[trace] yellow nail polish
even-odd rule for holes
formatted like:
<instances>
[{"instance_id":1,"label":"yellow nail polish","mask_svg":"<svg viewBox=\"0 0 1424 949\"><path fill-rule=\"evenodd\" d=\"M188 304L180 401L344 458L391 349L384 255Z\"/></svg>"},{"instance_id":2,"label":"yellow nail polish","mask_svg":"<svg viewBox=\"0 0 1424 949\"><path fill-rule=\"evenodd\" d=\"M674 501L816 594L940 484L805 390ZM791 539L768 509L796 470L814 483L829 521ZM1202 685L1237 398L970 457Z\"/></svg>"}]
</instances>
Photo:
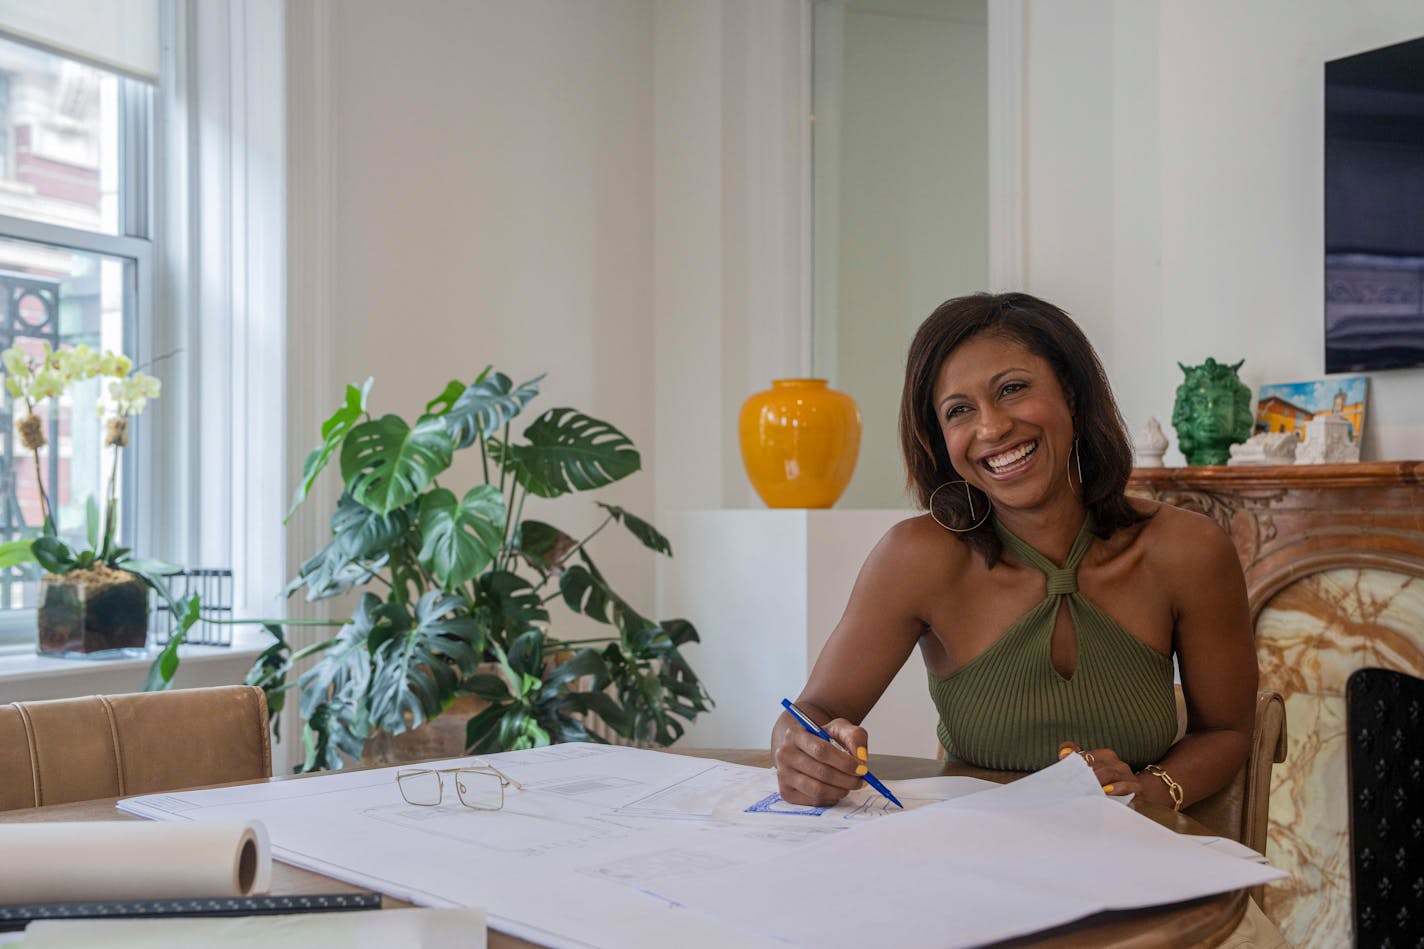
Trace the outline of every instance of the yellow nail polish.
<instances>
[{"instance_id":1,"label":"yellow nail polish","mask_svg":"<svg viewBox=\"0 0 1424 949\"><path fill-rule=\"evenodd\" d=\"M868 771L868 766L864 764L857 766L855 774L859 776L865 775Z\"/></svg>"},{"instance_id":2,"label":"yellow nail polish","mask_svg":"<svg viewBox=\"0 0 1424 949\"><path fill-rule=\"evenodd\" d=\"M1065 757L1072 753L1072 748L1065 747L1060 749L1058 756L1060 760Z\"/></svg>"},{"instance_id":3,"label":"yellow nail polish","mask_svg":"<svg viewBox=\"0 0 1424 949\"><path fill-rule=\"evenodd\" d=\"M868 754L866 746L861 746L857 748L856 755L862 761L868 761Z\"/></svg>"},{"instance_id":4,"label":"yellow nail polish","mask_svg":"<svg viewBox=\"0 0 1424 949\"><path fill-rule=\"evenodd\" d=\"M1109 784L1102 786L1103 792L1107 794L1112 794L1115 785Z\"/></svg>"}]
</instances>

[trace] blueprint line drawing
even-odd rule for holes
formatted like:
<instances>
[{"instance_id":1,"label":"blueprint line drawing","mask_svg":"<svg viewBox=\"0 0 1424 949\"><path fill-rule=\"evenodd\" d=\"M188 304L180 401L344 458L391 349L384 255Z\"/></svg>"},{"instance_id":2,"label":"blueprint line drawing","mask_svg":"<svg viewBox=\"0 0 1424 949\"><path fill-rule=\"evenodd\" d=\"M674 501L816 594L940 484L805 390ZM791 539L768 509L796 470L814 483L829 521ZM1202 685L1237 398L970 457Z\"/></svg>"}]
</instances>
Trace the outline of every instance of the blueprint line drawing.
<instances>
[{"instance_id":1,"label":"blueprint line drawing","mask_svg":"<svg viewBox=\"0 0 1424 949\"><path fill-rule=\"evenodd\" d=\"M582 849L608 839L627 836L632 832L609 824L593 823L577 819L571 820L546 814L500 813L496 820L493 813L476 811L462 806L411 807L403 803L361 810L363 817L394 825L411 834L427 834L446 842L458 842L473 848L505 855L531 857L563 849Z\"/></svg>"},{"instance_id":2,"label":"blueprint line drawing","mask_svg":"<svg viewBox=\"0 0 1424 949\"><path fill-rule=\"evenodd\" d=\"M716 806L727 794L764 775L763 769L721 763L710 765L703 770L627 803L616 809L615 813L626 816L703 821L714 819Z\"/></svg>"},{"instance_id":3,"label":"blueprint line drawing","mask_svg":"<svg viewBox=\"0 0 1424 949\"><path fill-rule=\"evenodd\" d=\"M645 881L693 872L723 869L737 864L723 856L703 851L676 849L665 849L632 856L602 864L580 868L578 872L625 884L633 885Z\"/></svg>"},{"instance_id":4,"label":"blueprint line drawing","mask_svg":"<svg viewBox=\"0 0 1424 949\"><path fill-rule=\"evenodd\" d=\"M796 816L815 817L823 816L830 808L811 805L801 805L791 804L783 800L779 793L774 792L744 809L746 813L772 813Z\"/></svg>"},{"instance_id":5,"label":"blueprint line drawing","mask_svg":"<svg viewBox=\"0 0 1424 949\"><path fill-rule=\"evenodd\" d=\"M776 792L772 792L744 809L745 814L770 814L801 817L820 818L828 816L844 821L857 822L891 815L907 810L940 802L938 798L916 798L899 792L905 808L898 807L879 794L866 792L852 794L833 806L800 805L787 802Z\"/></svg>"},{"instance_id":6,"label":"blueprint line drawing","mask_svg":"<svg viewBox=\"0 0 1424 949\"><path fill-rule=\"evenodd\" d=\"M617 776L577 776L570 778L527 783L525 788L536 788L540 790L572 797L581 797L595 795L605 791L619 790L634 786L638 786L638 782Z\"/></svg>"}]
</instances>

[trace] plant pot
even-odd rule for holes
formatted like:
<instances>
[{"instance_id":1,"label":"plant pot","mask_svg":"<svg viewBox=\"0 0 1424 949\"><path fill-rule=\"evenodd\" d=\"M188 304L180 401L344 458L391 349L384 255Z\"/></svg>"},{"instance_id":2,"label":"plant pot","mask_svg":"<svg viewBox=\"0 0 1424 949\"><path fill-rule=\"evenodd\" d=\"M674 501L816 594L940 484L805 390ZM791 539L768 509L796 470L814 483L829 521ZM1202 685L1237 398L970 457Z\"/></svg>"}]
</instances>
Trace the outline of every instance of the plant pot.
<instances>
[{"instance_id":1,"label":"plant pot","mask_svg":"<svg viewBox=\"0 0 1424 949\"><path fill-rule=\"evenodd\" d=\"M380 730L364 743L360 764L366 766L386 766L435 759L465 757L466 726L469 720L487 708L490 703L474 695L462 694L456 696L441 714L416 728L393 736ZM548 658L547 668L552 669L572 658L572 652L559 652ZM499 664L487 662L479 664L478 671L485 674L501 675ZM577 680L569 685L573 691L583 690L586 680Z\"/></svg>"},{"instance_id":2,"label":"plant pot","mask_svg":"<svg viewBox=\"0 0 1424 949\"><path fill-rule=\"evenodd\" d=\"M851 481L858 457L862 424L858 407L852 397L829 388L825 379L787 379L773 381L771 389L754 395L745 401L739 414L739 432L742 457L752 485L768 508L830 508Z\"/></svg>"},{"instance_id":3,"label":"plant pot","mask_svg":"<svg viewBox=\"0 0 1424 949\"><path fill-rule=\"evenodd\" d=\"M361 758L361 765L386 766L408 762L465 756L466 726L469 719L487 707L489 703L473 695L460 695L437 717L429 720L417 728L395 735L380 731L366 741Z\"/></svg>"},{"instance_id":4,"label":"plant pot","mask_svg":"<svg viewBox=\"0 0 1424 949\"><path fill-rule=\"evenodd\" d=\"M42 578L37 613L38 653L52 657L97 659L139 657L145 655L149 609L148 586L142 578L126 571L99 565L58 575L47 574Z\"/></svg>"}]
</instances>

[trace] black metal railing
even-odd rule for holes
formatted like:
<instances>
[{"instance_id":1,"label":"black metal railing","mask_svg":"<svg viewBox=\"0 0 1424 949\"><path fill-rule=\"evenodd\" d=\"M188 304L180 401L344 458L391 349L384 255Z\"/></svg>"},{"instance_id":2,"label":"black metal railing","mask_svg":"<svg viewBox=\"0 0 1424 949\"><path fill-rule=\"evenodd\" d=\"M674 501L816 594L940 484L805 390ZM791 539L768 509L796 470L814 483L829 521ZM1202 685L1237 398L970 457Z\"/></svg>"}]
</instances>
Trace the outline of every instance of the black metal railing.
<instances>
[{"instance_id":1,"label":"black metal railing","mask_svg":"<svg viewBox=\"0 0 1424 949\"><path fill-rule=\"evenodd\" d=\"M180 603L196 593L200 600L199 619L188 632L185 642L193 644L221 646L232 646L232 625L212 621L231 619L233 614L233 571L228 568L193 568L168 576L166 580L173 599ZM161 646L168 642L176 626L176 621L168 604L155 597L156 602L150 625L150 643Z\"/></svg>"}]
</instances>

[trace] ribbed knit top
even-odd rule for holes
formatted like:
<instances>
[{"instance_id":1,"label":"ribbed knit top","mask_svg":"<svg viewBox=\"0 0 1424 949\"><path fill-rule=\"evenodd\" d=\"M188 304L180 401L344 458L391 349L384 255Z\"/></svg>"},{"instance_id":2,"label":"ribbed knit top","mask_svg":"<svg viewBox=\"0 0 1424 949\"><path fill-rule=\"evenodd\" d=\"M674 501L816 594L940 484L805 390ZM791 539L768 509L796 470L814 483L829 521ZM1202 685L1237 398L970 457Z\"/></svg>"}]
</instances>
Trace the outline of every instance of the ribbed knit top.
<instances>
[{"instance_id":1,"label":"ribbed knit top","mask_svg":"<svg viewBox=\"0 0 1424 949\"><path fill-rule=\"evenodd\" d=\"M1172 661L1131 635L1078 591L1077 568L1093 540L1090 518L1085 521L1061 569L995 520L994 525L1006 551L1017 561L1035 567L1046 575L1046 597L979 655L945 678L929 674L929 691L939 713L938 737L950 756L974 765L997 770L1036 770L1056 762L1060 743L1071 739L1084 749L1110 748L1135 770L1159 760L1173 742L1177 728ZM1064 679L1052 665L1050 650L1056 616L1064 599L1077 634L1077 663L1071 678Z\"/></svg>"}]
</instances>

